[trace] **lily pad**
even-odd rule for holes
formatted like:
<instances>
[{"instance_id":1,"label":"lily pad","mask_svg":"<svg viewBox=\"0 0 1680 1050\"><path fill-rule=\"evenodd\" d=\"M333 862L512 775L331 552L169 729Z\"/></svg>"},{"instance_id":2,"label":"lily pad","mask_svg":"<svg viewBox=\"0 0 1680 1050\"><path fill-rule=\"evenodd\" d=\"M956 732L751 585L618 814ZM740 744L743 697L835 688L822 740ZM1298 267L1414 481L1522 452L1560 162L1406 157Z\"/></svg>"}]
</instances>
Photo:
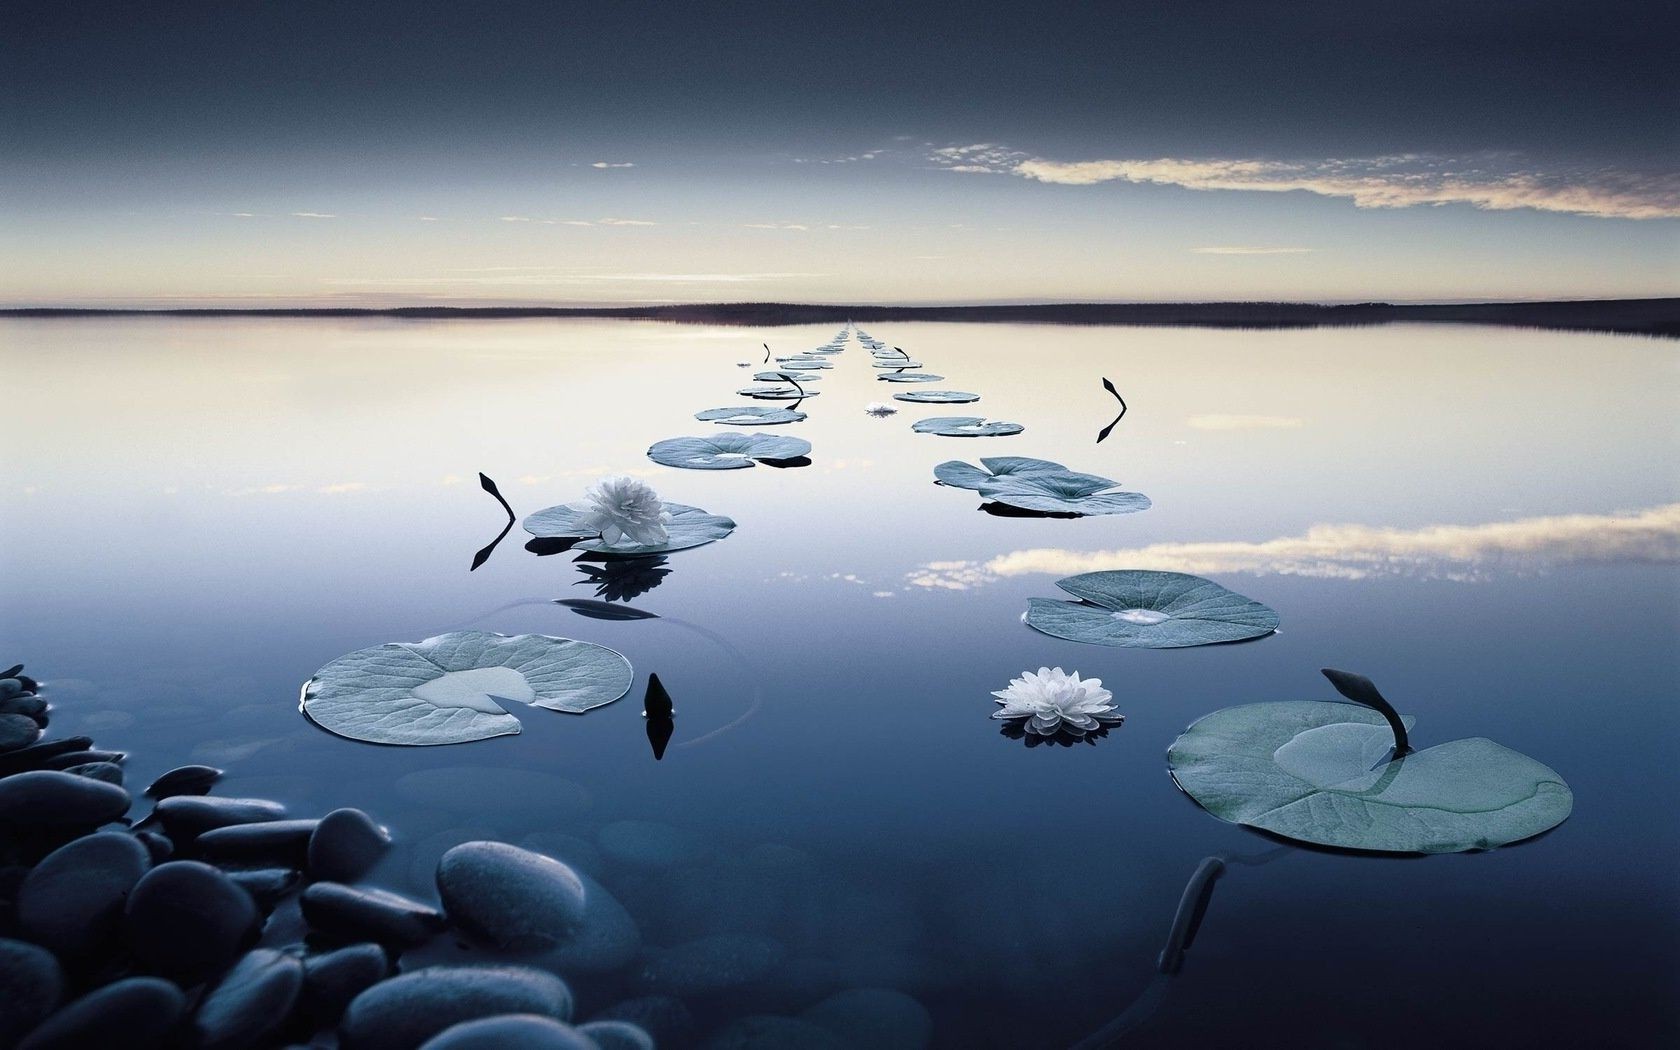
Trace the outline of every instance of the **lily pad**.
<instances>
[{"instance_id":1,"label":"lily pad","mask_svg":"<svg viewBox=\"0 0 1680 1050\"><path fill-rule=\"evenodd\" d=\"M1115 570L1081 574L1057 581L1057 586L1080 600L1075 602L1032 598L1026 620L1028 626L1051 636L1087 643L1130 648L1176 648L1241 641L1273 633L1280 621L1274 610L1207 579L1182 573L1141 570Z\"/></svg>"},{"instance_id":2,"label":"lily pad","mask_svg":"<svg viewBox=\"0 0 1680 1050\"><path fill-rule=\"evenodd\" d=\"M1214 712L1191 725L1169 748L1168 765L1177 785L1213 815L1299 841L1337 848L1379 852L1438 853L1495 848L1539 835L1565 820L1572 810L1573 794L1555 770L1486 738L1462 739L1395 756L1395 734L1383 713L1348 704L1316 701L1285 701L1233 707Z\"/></svg>"},{"instance_id":3,"label":"lily pad","mask_svg":"<svg viewBox=\"0 0 1680 1050\"><path fill-rule=\"evenodd\" d=\"M529 515L522 524L527 532L542 539L577 539L568 549L628 557L640 557L693 548L727 537L737 525L732 519L691 506L668 502L663 505L672 517L666 525L668 537L663 544L638 545L634 544L607 545L599 536L578 523L578 511L567 505L550 507Z\"/></svg>"},{"instance_id":4,"label":"lily pad","mask_svg":"<svg viewBox=\"0 0 1680 1050\"><path fill-rule=\"evenodd\" d=\"M789 385L758 385L739 389L735 392L740 395L760 400L801 400L805 398L818 396L821 391L811 390L801 390Z\"/></svg>"},{"instance_id":5,"label":"lily pad","mask_svg":"<svg viewBox=\"0 0 1680 1050\"><path fill-rule=\"evenodd\" d=\"M762 406L731 406L704 410L694 415L697 420L714 422L726 425L770 425L800 422L808 418L806 413L793 409Z\"/></svg>"},{"instance_id":6,"label":"lily pad","mask_svg":"<svg viewBox=\"0 0 1680 1050\"><path fill-rule=\"evenodd\" d=\"M787 460L807 455L812 449L810 442L798 438L756 433L725 432L709 436L671 438L655 443L648 451L649 458L663 465L687 469L737 469L754 466L756 460Z\"/></svg>"},{"instance_id":7,"label":"lily pad","mask_svg":"<svg viewBox=\"0 0 1680 1050\"><path fill-rule=\"evenodd\" d=\"M1141 493L1112 491L1119 483L1103 477L1070 471L1056 463L1024 457L998 457L981 460L984 470L959 461L944 462L935 468L935 476L943 484L976 490L986 499L1039 514L1105 515L1137 512L1151 507L1151 501Z\"/></svg>"},{"instance_id":8,"label":"lily pad","mask_svg":"<svg viewBox=\"0 0 1680 1050\"><path fill-rule=\"evenodd\" d=\"M918 372L889 372L876 376L878 381L897 383L921 383L942 381L945 377L937 374Z\"/></svg>"},{"instance_id":9,"label":"lily pad","mask_svg":"<svg viewBox=\"0 0 1680 1050\"><path fill-rule=\"evenodd\" d=\"M934 417L915 422L912 427L914 432L957 437L975 437L1006 436L1021 433L1025 427L1014 422L997 421L987 422L983 417Z\"/></svg>"},{"instance_id":10,"label":"lily pad","mask_svg":"<svg viewBox=\"0 0 1680 1050\"><path fill-rule=\"evenodd\" d=\"M963 391L941 390L936 391L922 390L914 390L894 394L893 399L913 403L934 403L947 404L970 403L980 400L980 395Z\"/></svg>"},{"instance_id":11,"label":"lily pad","mask_svg":"<svg viewBox=\"0 0 1680 1050\"><path fill-rule=\"evenodd\" d=\"M520 733L520 722L497 701L518 703L577 714L619 699L628 691L633 676L630 664L622 655L593 643L541 635L504 636L479 630L444 634L415 643L392 643L351 652L322 667L302 688L302 712L320 727L341 736L374 743L405 745L442 745Z\"/></svg>"},{"instance_id":12,"label":"lily pad","mask_svg":"<svg viewBox=\"0 0 1680 1050\"><path fill-rule=\"evenodd\" d=\"M832 362L820 357L784 357L775 359L777 363L793 370L799 371L832 369L834 366Z\"/></svg>"},{"instance_id":13,"label":"lily pad","mask_svg":"<svg viewBox=\"0 0 1680 1050\"><path fill-rule=\"evenodd\" d=\"M948 461L935 466L934 472L938 482L947 486L978 490L1012 476L1039 473L1055 473L1066 472L1067 468L1059 463L1028 457L1005 456L980 458L981 468L959 460Z\"/></svg>"},{"instance_id":14,"label":"lily pad","mask_svg":"<svg viewBox=\"0 0 1680 1050\"><path fill-rule=\"evenodd\" d=\"M872 367L879 369L906 369L923 367L922 363L914 360L894 358L878 358Z\"/></svg>"},{"instance_id":15,"label":"lily pad","mask_svg":"<svg viewBox=\"0 0 1680 1050\"><path fill-rule=\"evenodd\" d=\"M752 376L755 381L772 383L785 382L796 382L802 384L823 378L820 373L801 373L790 371L765 371L756 373Z\"/></svg>"}]
</instances>

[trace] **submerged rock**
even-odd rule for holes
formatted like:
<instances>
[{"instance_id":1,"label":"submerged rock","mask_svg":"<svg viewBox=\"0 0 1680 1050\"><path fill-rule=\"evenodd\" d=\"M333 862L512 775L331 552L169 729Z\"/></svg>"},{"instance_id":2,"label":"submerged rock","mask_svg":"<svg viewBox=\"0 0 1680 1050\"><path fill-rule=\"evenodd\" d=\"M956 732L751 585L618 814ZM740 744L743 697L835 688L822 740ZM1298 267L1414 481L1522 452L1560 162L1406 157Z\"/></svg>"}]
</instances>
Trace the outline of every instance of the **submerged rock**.
<instances>
[{"instance_id":1,"label":"submerged rock","mask_svg":"<svg viewBox=\"0 0 1680 1050\"><path fill-rule=\"evenodd\" d=\"M612 864L637 872L663 871L685 864L691 864L704 857L704 845L698 837L667 824L648 821L625 820L606 825L598 834L598 841L604 858Z\"/></svg>"},{"instance_id":2,"label":"submerged rock","mask_svg":"<svg viewBox=\"0 0 1680 1050\"><path fill-rule=\"evenodd\" d=\"M784 951L778 942L763 937L724 934L701 938L659 953L644 964L636 977L636 986L645 992L687 997L705 996L739 988L764 978L783 959Z\"/></svg>"},{"instance_id":3,"label":"submerged rock","mask_svg":"<svg viewBox=\"0 0 1680 1050\"><path fill-rule=\"evenodd\" d=\"M331 882L317 882L308 887L301 896L302 914L312 927L338 940L353 941L370 940L400 950L414 947L430 939L446 925L444 914L425 904L389 891L353 887Z\"/></svg>"},{"instance_id":4,"label":"submerged rock","mask_svg":"<svg viewBox=\"0 0 1680 1050\"><path fill-rule=\"evenodd\" d=\"M200 834L193 843L206 858L217 861L278 862L301 868L307 855L309 842L320 821L315 820L276 820L216 828Z\"/></svg>"},{"instance_id":5,"label":"submerged rock","mask_svg":"<svg viewBox=\"0 0 1680 1050\"><path fill-rule=\"evenodd\" d=\"M59 771L33 770L0 779L0 823L26 828L61 828L92 827L115 820L127 811L131 800L127 790L100 781Z\"/></svg>"},{"instance_id":6,"label":"submerged rock","mask_svg":"<svg viewBox=\"0 0 1680 1050\"><path fill-rule=\"evenodd\" d=\"M48 855L27 875L15 899L19 928L31 940L47 948L68 962L78 962L93 956L118 930L128 895L153 863L144 844L125 832L102 832L76 839Z\"/></svg>"},{"instance_id":7,"label":"submerged rock","mask_svg":"<svg viewBox=\"0 0 1680 1050\"><path fill-rule=\"evenodd\" d=\"M298 998L303 982L303 966L294 956L259 947L243 956L206 995L195 1014L192 1026L198 1050L231 1050L263 1044L286 1023Z\"/></svg>"},{"instance_id":8,"label":"submerged rock","mask_svg":"<svg viewBox=\"0 0 1680 1050\"><path fill-rule=\"evenodd\" d=\"M361 943L305 958L303 962L304 981L299 1007L304 1016L318 1025L330 1024L337 1021L350 1001L362 992L387 977L390 971L390 961L384 949L376 943Z\"/></svg>"},{"instance_id":9,"label":"submerged rock","mask_svg":"<svg viewBox=\"0 0 1680 1050\"><path fill-rule=\"evenodd\" d=\"M858 1050L854 1046L820 1026L796 1019L769 1015L758 1015L741 1018L730 1023L702 1043L703 1050Z\"/></svg>"},{"instance_id":10,"label":"submerged rock","mask_svg":"<svg viewBox=\"0 0 1680 1050\"><path fill-rule=\"evenodd\" d=\"M41 762L39 768L64 771L74 766L96 763L108 763L119 764L127 759L126 753L94 749L85 749L59 754Z\"/></svg>"},{"instance_id":11,"label":"submerged rock","mask_svg":"<svg viewBox=\"0 0 1680 1050\"><path fill-rule=\"evenodd\" d=\"M123 769L119 764L112 762L90 762L70 766L62 771L75 775L86 777L121 787L124 781Z\"/></svg>"},{"instance_id":12,"label":"submerged rock","mask_svg":"<svg viewBox=\"0 0 1680 1050\"><path fill-rule=\"evenodd\" d=\"M166 1043L188 1008L185 996L173 983L155 977L132 977L110 983L65 1006L39 1025L18 1046L18 1050L85 1050L89 1048L120 1047L124 1050L156 1050Z\"/></svg>"},{"instance_id":13,"label":"submerged rock","mask_svg":"<svg viewBox=\"0 0 1680 1050\"><path fill-rule=\"evenodd\" d=\"M0 1032L0 1046L10 1047L51 1013L63 998L65 990L64 976L58 961L45 949L25 942L0 938Z\"/></svg>"},{"instance_id":14,"label":"submerged rock","mask_svg":"<svg viewBox=\"0 0 1680 1050\"><path fill-rule=\"evenodd\" d=\"M586 909L586 891L579 875L559 861L504 843L481 841L461 844L444 853L437 868L437 885L445 907L458 924L475 936L499 948L520 951L547 949L570 940L582 924Z\"/></svg>"},{"instance_id":15,"label":"submerged rock","mask_svg":"<svg viewBox=\"0 0 1680 1050\"><path fill-rule=\"evenodd\" d=\"M339 1030L342 1050L416 1050L431 1038L462 1022L509 1014L535 1014L567 1022L572 1014L572 995L566 983L552 974L525 967L432 967L386 980L359 994L348 1006Z\"/></svg>"},{"instance_id":16,"label":"submerged rock","mask_svg":"<svg viewBox=\"0 0 1680 1050\"><path fill-rule=\"evenodd\" d=\"M222 770L207 765L188 765L169 770L156 779L145 791L145 796L158 800L180 795L204 795L223 774Z\"/></svg>"},{"instance_id":17,"label":"submerged rock","mask_svg":"<svg viewBox=\"0 0 1680 1050\"><path fill-rule=\"evenodd\" d=\"M262 799L216 798L204 796L173 795L158 802L155 811L167 832L178 840L190 840L210 830L237 825L283 820L287 810L278 803Z\"/></svg>"},{"instance_id":18,"label":"submerged rock","mask_svg":"<svg viewBox=\"0 0 1680 1050\"><path fill-rule=\"evenodd\" d=\"M422 1050L602 1050L597 1044L571 1026L551 1018L533 1014L514 1014L470 1021L452 1026L423 1044Z\"/></svg>"},{"instance_id":19,"label":"submerged rock","mask_svg":"<svg viewBox=\"0 0 1680 1050\"><path fill-rule=\"evenodd\" d=\"M578 1027L577 1031L588 1039L600 1050L655 1050L656 1045L652 1037L640 1027L625 1021L608 1020L591 1022Z\"/></svg>"},{"instance_id":20,"label":"submerged rock","mask_svg":"<svg viewBox=\"0 0 1680 1050\"><path fill-rule=\"evenodd\" d=\"M227 967L257 936L259 921L257 909L249 894L216 868L194 861L170 861L150 870L135 886L129 896L125 914L125 931L131 949L138 958L158 972L190 981L212 975Z\"/></svg>"},{"instance_id":21,"label":"submerged rock","mask_svg":"<svg viewBox=\"0 0 1680 1050\"><path fill-rule=\"evenodd\" d=\"M647 996L617 1002L591 1017L591 1023L618 1021L628 1023L648 1033L658 1047L686 1046L691 1043L695 1032L695 1021L691 1013L681 1000L670 996Z\"/></svg>"},{"instance_id":22,"label":"submerged rock","mask_svg":"<svg viewBox=\"0 0 1680 1050\"><path fill-rule=\"evenodd\" d=\"M226 872L229 878L248 893L261 911L269 912L298 885L301 879L301 871L285 868L262 868Z\"/></svg>"},{"instance_id":23,"label":"submerged rock","mask_svg":"<svg viewBox=\"0 0 1680 1050\"><path fill-rule=\"evenodd\" d=\"M320 821L307 846L307 867L312 878L342 882L352 881L359 878L375 865L390 844L390 835L360 809L342 808L333 811Z\"/></svg>"},{"instance_id":24,"label":"submerged rock","mask_svg":"<svg viewBox=\"0 0 1680 1050\"><path fill-rule=\"evenodd\" d=\"M836 993L806 1011L801 1018L821 1026L855 1046L866 1046L876 1050L923 1050L932 1039L933 1021L927 1009L910 996L896 990L876 988L855 988Z\"/></svg>"},{"instance_id":25,"label":"submerged rock","mask_svg":"<svg viewBox=\"0 0 1680 1050\"><path fill-rule=\"evenodd\" d=\"M58 740L39 742L10 752L0 751L0 777L7 777L20 772L41 768L41 763L57 755L86 749L92 745L92 737L78 736Z\"/></svg>"}]
</instances>

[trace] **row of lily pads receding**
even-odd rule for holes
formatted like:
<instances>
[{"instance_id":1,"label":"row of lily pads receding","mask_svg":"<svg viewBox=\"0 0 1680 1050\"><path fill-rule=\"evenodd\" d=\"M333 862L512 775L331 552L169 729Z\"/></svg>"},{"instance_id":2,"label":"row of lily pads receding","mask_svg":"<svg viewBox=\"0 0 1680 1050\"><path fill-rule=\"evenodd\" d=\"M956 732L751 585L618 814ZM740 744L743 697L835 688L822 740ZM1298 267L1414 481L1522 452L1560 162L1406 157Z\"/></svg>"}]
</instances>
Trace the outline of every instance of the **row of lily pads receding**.
<instances>
[{"instance_id":1,"label":"row of lily pads receding","mask_svg":"<svg viewBox=\"0 0 1680 1050\"><path fill-rule=\"evenodd\" d=\"M1358 705L1295 700L1222 709L1196 722L1172 744L1167 757L1175 782L1211 814L1283 837L1331 847L1384 852L1442 852L1490 848L1539 835L1569 816L1573 795L1554 770L1481 737L1411 752L1404 720L1362 676L1326 670L1338 690ZM391 744L457 743L519 733L519 721L500 705L510 701L577 715L625 696L634 677L629 661L612 649L573 639L470 631L358 650L326 665L304 685L302 708L322 728L355 739ZM1077 575L1057 582L1075 601L1032 598L1024 622L1046 635L1085 643L1134 648L1177 648L1244 641L1274 633L1280 620L1274 610L1211 581L1183 573L1116 569ZM693 507L659 502L638 481L611 479L586 502L550 507L526 518L525 529L540 538L567 539L579 550L640 558L695 547L729 535L736 523ZM1117 490L1119 483L1036 458L982 458L980 467L953 460L934 468L938 485L974 490L988 500L1042 515L1073 516L1132 513L1151 506L1145 495ZM1120 721L1099 681L1041 667L996 693L1008 734L1040 739L1059 734L1092 740ZM695 469L724 469L803 456L809 443L770 435L725 434L660 442L649 451L656 462ZM710 409L768 417L792 409ZM845 334L814 353L837 353Z\"/></svg>"}]
</instances>

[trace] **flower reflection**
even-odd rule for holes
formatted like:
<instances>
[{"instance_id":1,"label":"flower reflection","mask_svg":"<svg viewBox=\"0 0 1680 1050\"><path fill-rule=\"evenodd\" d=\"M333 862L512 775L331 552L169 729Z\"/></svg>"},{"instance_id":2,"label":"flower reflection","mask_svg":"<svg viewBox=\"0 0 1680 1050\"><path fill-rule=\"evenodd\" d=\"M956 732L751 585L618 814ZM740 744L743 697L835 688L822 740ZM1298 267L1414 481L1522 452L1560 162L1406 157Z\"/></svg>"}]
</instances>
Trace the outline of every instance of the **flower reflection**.
<instances>
[{"instance_id":1,"label":"flower reflection","mask_svg":"<svg viewBox=\"0 0 1680 1050\"><path fill-rule=\"evenodd\" d=\"M614 558L596 563L580 561L576 564L585 577L575 585L593 585L595 596L610 602L627 602L659 586L671 572L666 558L662 556L628 558Z\"/></svg>"}]
</instances>

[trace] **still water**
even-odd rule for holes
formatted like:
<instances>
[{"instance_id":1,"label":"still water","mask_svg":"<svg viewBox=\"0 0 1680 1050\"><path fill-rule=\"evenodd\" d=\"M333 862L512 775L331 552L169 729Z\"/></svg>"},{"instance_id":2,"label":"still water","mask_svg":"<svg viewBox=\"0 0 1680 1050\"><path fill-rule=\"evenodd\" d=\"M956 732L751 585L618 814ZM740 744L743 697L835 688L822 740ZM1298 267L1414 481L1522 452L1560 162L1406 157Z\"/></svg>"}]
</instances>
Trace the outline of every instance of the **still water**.
<instances>
[{"instance_id":1,"label":"still water","mask_svg":"<svg viewBox=\"0 0 1680 1050\"><path fill-rule=\"evenodd\" d=\"M1680 822L1675 819L1680 617L1680 359L1670 341L1432 325L1260 332L913 323L870 329L981 402L870 418L863 407L907 388L881 383L855 340L820 382L806 422L770 430L811 440L811 466L711 472L667 470L644 457L654 440L715 430L692 413L738 403L767 340L779 355L819 346L835 327L746 329L616 322L128 319L0 323L9 417L0 449L0 662L23 661L55 691L54 727L128 752L131 786L189 760L228 768L218 794L279 798L301 816L357 804L394 828L399 842L373 881L427 897L437 855L469 837L523 841L596 872L637 918L649 955L712 934L749 934L776 942L783 962L739 986L691 1002L702 1033L744 1013L794 1014L839 987L898 988L931 1010L937 1047L1065 1047L1127 1013L1135 1046L1663 1045L1680 1036ZM1484 735L1551 765L1575 791L1574 816L1542 839L1489 853L1394 859L1292 849L1203 813L1167 777L1163 751L1188 722L1219 707L1266 700L1333 699L1320 666L1364 672L1416 723L1417 746ZM465 628L586 638L625 653L638 675L626 699L580 717L521 709L522 735L439 748L374 747L325 734L296 711L300 683L347 651ZM1094 568L1181 569L1213 578L1279 610L1282 631L1253 643L1167 651L1098 648L1036 634L1019 621L1030 596L1056 597L1055 578ZM569 555L535 556L517 527L476 572L468 565L507 519L476 481L492 476L519 515L576 498L603 474L635 473L669 499L735 518L738 531L636 580L597 580ZM1114 478L1155 500L1143 514L1070 520L990 516L973 493L933 486L934 464L986 455L1032 455ZM1102 678L1127 721L1094 746L1029 748L1000 734L990 693L1043 664ZM1211 855L1229 861L1180 974L1162 978L1155 966L1187 879ZM600 830L671 825L677 864L656 870L600 856ZM639 711L647 673L658 673L677 705L671 750L654 762ZM910 432L915 419L964 413L1023 423L1021 436L959 440ZM609 623L554 603L602 592L659 618ZM580 1016L637 991L630 976L580 985ZM1117 408L1100 379L1111 378L1131 407L1105 443L1094 440Z\"/></svg>"}]
</instances>

